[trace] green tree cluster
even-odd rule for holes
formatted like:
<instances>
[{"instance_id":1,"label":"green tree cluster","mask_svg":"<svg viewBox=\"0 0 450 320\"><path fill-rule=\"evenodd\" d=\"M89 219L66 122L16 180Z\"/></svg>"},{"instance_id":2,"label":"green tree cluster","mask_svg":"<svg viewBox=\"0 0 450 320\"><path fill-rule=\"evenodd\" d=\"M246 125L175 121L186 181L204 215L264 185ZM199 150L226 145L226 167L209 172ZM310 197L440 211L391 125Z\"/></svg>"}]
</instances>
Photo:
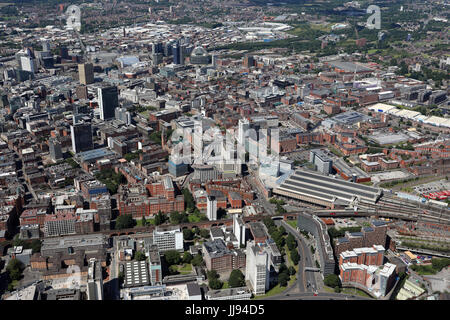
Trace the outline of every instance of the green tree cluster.
<instances>
[{"instance_id":1,"label":"green tree cluster","mask_svg":"<svg viewBox=\"0 0 450 320\"><path fill-rule=\"evenodd\" d=\"M192 260L191 262L193 266L195 266L199 267L203 265L203 258L201 254L200 253L196 255L195 255Z\"/></svg>"},{"instance_id":2,"label":"green tree cluster","mask_svg":"<svg viewBox=\"0 0 450 320\"><path fill-rule=\"evenodd\" d=\"M127 182L125 177L120 173L121 172L117 173L111 168L106 168L95 174L95 178L105 184L108 190L111 194L113 194L117 193L117 190L120 184L123 184Z\"/></svg>"},{"instance_id":3,"label":"green tree cluster","mask_svg":"<svg viewBox=\"0 0 450 320\"><path fill-rule=\"evenodd\" d=\"M440 271L444 268L445 268L450 265L450 258L440 258L442 259L437 258L433 258L431 262L432 262L432 268L439 272Z\"/></svg>"},{"instance_id":4,"label":"green tree cluster","mask_svg":"<svg viewBox=\"0 0 450 320\"><path fill-rule=\"evenodd\" d=\"M241 287L245 286L245 278L243 274L240 270L236 269L231 272L228 282L229 287L233 288L237 287Z\"/></svg>"},{"instance_id":5,"label":"green tree cluster","mask_svg":"<svg viewBox=\"0 0 450 320\"><path fill-rule=\"evenodd\" d=\"M173 211L170 215L170 220L171 224L177 224L190 222L189 221L187 214L183 212L184 213L176 212L178 211Z\"/></svg>"},{"instance_id":6,"label":"green tree cluster","mask_svg":"<svg viewBox=\"0 0 450 320\"><path fill-rule=\"evenodd\" d=\"M13 288L12 281L17 281L21 279L24 268L24 266L20 260L13 258L8 263L6 270L8 274L9 281L8 290L12 292Z\"/></svg>"},{"instance_id":7,"label":"green tree cluster","mask_svg":"<svg viewBox=\"0 0 450 320\"><path fill-rule=\"evenodd\" d=\"M211 289L217 290L222 288L223 284L223 282L219 279L220 277L216 270L212 270L207 272L208 284Z\"/></svg>"},{"instance_id":8,"label":"green tree cluster","mask_svg":"<svg viewBox=\"0 0 450 320\"><path fill-rule=\"evenodd\" d=\"M264 217L263 222L267 228L268 232L271 237L275 242L279 250L282 250L285 244L285 239L284 235L286 234L284 227L280 226L278 229L272 219L269 217Z\"/></svg>"},{"instance_id":9,"label":"green tree cluster","mask_svg":"<svg viewBox=\"0 0 450 320\"><path fill-rule=\"evenodd\" d=\"M169 250L164 253L164 256L165 260L169 266L174 265L178 265L181 261L181 256L179 252L175 250Z\"/></svg>"},{"instance_id":10,"label":"green tree cluster","mask_svg":"<svg viewBox=\"0 0 450 320\"><path fill-rule=\"evenodd\" d=\"M342 286L339 278L336 274L328 274L324 279L324 284L327 286L333 288Z\"/></svg>"},{"instance_id":11,"label":"green tree cluster","mask_svg":"<svg viewBox=\"0 0 450 320\"><path fill-rule=\"evenodd\" d=\"M161 209L155 217L154 222L156 226L163 224L167 219L167 216L161 212Z\"/></svg>"},{"instance_id":12,"label":"green tree cluster","mask_svg":"<svg viewBox=\"0 0 450 320\"><path fill-rule=\"evenodd\" d=\"M182 193L184 197L185 205L188 212L192 212L195 208L195 202L193 197L190 191L186 188L185 187L182 191Z\"/></svg>"},{"instance_id":13,"label":"green tree cluster","mask_svg":"<svg viewBox=\"0 0 450 320\"><path fill-rule=\"evenodd\" d=\"M12 245L15 246L22 246L24 250L25 249L32 249L32 252L35 253L40 252L41 248L41 240L37 239L32 240L31 242L29 241L25 241L19 238L19 234L18 234L13 238Z\"/></svg>"},{"instance_id":14,"label":"green tree cluster","mask_svg":"<svg viewBox=\"0 0 450 320\"><path fill-rule=\"evenodd\" d=\"M125 229L134 227L136 223L131 214L127 214L123 215L120 215L116 220L115 229Z\"/></svg>"},{"instance_id":15,"label":"green tree cluster","mask_svg":"<svg viewBox=\"0 0 450 320\"><path fill-rule=\"evenodd\" d=\"M297 249L296 248L292 248L294 249L290 250L290 255L291 259L294 264L294 265L298 265L300 258L300 256Z\"/></svg>"},{"instance_id":16,"label":"green tree cluster","mask_svg":"<svg viewBox=\"0 0 450 320\"><path fill-rule=\"evenodd\" d=\"M183 232L183 236L184 240L193 240L195 234L194 233L191 229L184 229Z\"/></svg>"},{"instance_id":17,"label":"green tree cluster","mask_svg":"<svg viewBox=\"0 0 450 320\"><path fill-rule=\"evenodd\" d=\"M183 263L191 263L193 259L193 257L191 253L187 251L185 253L184 251L183 257L182 259Z\"/></svg>"},{"instance_id":18,"label":"green tree cluster","mask_svg":"<svg viewBox=\"0 0 450 320\"><path fill-rule=\"evenodd\" d=\"M291 250L297 247L297 243L294 236L291 234L289 234L286 238L286 244L289 250Z\"/></svg>"},{"instance_id":19,"label":"green tree cluster","mask_svg":"<svg viewBox=\"0 0 450 320\"><path fill-rule=\"evenodd\" d=\"M290 279L290 275L289 270L283 262L280 266L278 276L278 284L281 286L287 286L288 282Z\"/></svg>"},{"instance_id":20,"label":"green tree cluster","mask_svg":"<svg viewBox=\"0 0 450 320\"><path fill-rule=\"evenodd\" d=\"M135 255L135 259L138 261L143 261L147 258L146 257L145 253L141 251L137 251Z\"/></svg>"},{"instance_id":21,"label":"green tree cluster","mask_svg":"<svg viewBox=\"0 0 450 320\"><path fill-rule=\"evenodd\" d=\"M206 239L210 238L210 231L206 229L201 229L199 233L199 234L202 238Z\"/></svg>"}]
</instances>

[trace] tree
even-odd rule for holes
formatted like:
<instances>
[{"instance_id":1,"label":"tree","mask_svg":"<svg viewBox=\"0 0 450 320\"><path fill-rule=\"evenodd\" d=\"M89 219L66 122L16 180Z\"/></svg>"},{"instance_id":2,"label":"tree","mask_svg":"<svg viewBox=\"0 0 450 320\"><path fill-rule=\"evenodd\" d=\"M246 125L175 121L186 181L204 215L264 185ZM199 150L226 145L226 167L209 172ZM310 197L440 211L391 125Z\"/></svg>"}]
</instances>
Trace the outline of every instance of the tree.
<instances>
[{"instance_id":1,"label":"tree","mask_svg":"<svg viewBox=\"0 0 450 320\"><path fill-rule=\"evenodd\" d=\"M172 265L170 266L169 267L169 274L171 275L175 275L179 273L178 271L178 267L176 265Z\"/></svg>"},{"instance_id":2,"label":"tree","mask_svg":"<svg viewBox=\"0 0 450 320\"><path fill-rule=\"evenodd\" d=\"M263 222L266 226L268 229L273 226L275 226L275 225L273 221L270 217L265 217L263 220Z\"/></svg>"},{"instance_id":3,"label":"tree","mask_svg":"<svg viewBox=\"0 0 450 320\"><path fill-rule=\"evenodd\" d=\"M293 248L290 252L290 256L294 265L298 265L298 263L300 259L300 257L297 249L295 248Z\"/></svg>"},{"instance_id":4,"label":"tree","mask_svg":"<svg viewBox=\"0 0 450 320\"><path fill-rule=\"evenodd\" d=\"M175 211L170 214L170 222L173 224L179 224L181 220L181 216L179 212Z\"/></svg>"},{"instance_id":5,"label":"tree","mask_svg":"<svg viewBox=\"0 0 450 320\"><path fill-rule=\"evenodd\" d=\"M186 203L186 208L189 212L191 208L193 210L195 207L195 202L193 197L189 190L186 188L185 187L182 191L184 197L185 205Z\"/></svg>"},{"instance_id":6,"label":"tree","mask_svg":"<svg viewBox=\"0 0 450 320\"><path fill-rule=\"evenodd\" d=\"M279 273L281 273L287 270L288 270L286 265L283 263L281 263L279 269Z\"/></svg>"},{"instance_id":7,"label":"tree","mask_svg":"<svg viewBox=\"0 0 450 320\"><path fill-rule=\"evenodd\" d=\"M184 251L183 257L182 259L183 263L191 263L191 262L193 259L193 257L191 253L187 251L185 253Z\"/></svg>"},{"instance_id":8,"label":"tree","mask_svg":"<svg viewBox=\"0 0 450 320\"><path fill-rule=\"evenodd\" d=\"M31 243L31 248L33 253L35 253L40 252L41 248L41 241L38 239L34 239Z\"/></svg>"},{"instance_id":9,"label":"tree","mask_svg":"<svg viewBox=\"0 0 450 320\"><path fill-rule=\"evenodd\" d=\"M121 271L118 276L119 284L122 284L124 280L124 273L125 272Z\"/></svg>"},{"instance_id":10,"label":"tree","mask_svg":"<svg viewBox=\"0 0 450 320\"><path fill-rule=\"evenodd\" d=\"M19 238L19 234L18 234L14 237L13 242L13 246L25 246L25 241Z\"/></svg>"},{"instance_id":11,"label":"tree","mask_svg":"<svg viewBox=\"0 0 450 320\"><path fill-rule=\"evenodd\" d=\"M205 229L201 229L200 231L200 235L201 237L206 239L210 237L210 233L209 230Z\"/></svg>"},{"instance_id":12,"label":"tree","mask_svg":"<svg viewBox=\"0 0 450 320\"><path fill-rule=\"evenodd\" d=\"M138 251L137 253L136 251L135 258L138 261L144 261L146 258L146 256L144 252L140 251Z\"/></svg>"},{"instance_id":13,"label":"tree","mask_svg":"<svg viewBox=\"0 0 450 320\"><path fill-rule=\"evenodd\" d=\"M339 286L335 286L337 287L334 287L334 292L339 293L341 292L341 288Z\"/></svg>"},{"instance_id":14,"label":"tree","mask_svg":"<svg viewBox=\"0 0 450 320\"><path fill-rule=\"evenodd\" d=\"M289 250L293 250L291 249L296 248L297 244L295 238L292 234L289 234L286 238L286 243Z\"/></svg>"},{"instance_id":15,"label":"tree","mask_svg":"<svg viewBox=\"0 0 450 320\"><path fill-rule=\"evenodd\" d=\"M241 271L237 269L236 269L231 272L228 282L230 288L231 286L232 288L236 287L240 287L245 286L245 278Z\"/></svg>"},{"instance_id":16,"label":"tree","mask_svg":"<svg viewBox=\"0 0 450 320\"><path fill-rule=\"evenodd\" d=\"M155 217L155 225L157 225L157 226L162 224L166 221L166 217L161 211L161 209Z\"/></svg>"},{"instance_id":17,"label":"tree","mask_svg":"<svg viewBox=\"0 0 450 320\"><path fill-rule=\"evenodd\" d=\"M280 286L287 286L288 282L290 278L290 277L288 272L283 272L278 275L278 282Z\"/></svg>"},{"instance_id":18,"label":"tree","mask_svg":"<svg viewBox=\"0 0 450 320\"><path fill-rule=\"evenodd\" d=\"M222 288L223 284L219 279L210 279L208 282L209 287L214 290L218 290Z\"/></svg>"},{"instance_id":19,"label":"tree","mask_svg":"<svg viewBox=\"0 0 450 320\"><path fill-rule=\"evenodd\" d=\"M22 276L22 272L24 268L24 266L22 263L22 262L15 258L14 258L9 261L7 266L6 269L8 273L11 280L20 280L20 279Z\"/></svg>"},{"instance_id":20,"label":"tree","mask_svg":"<svg viewBox=\"0 0 450 320\"><path fill-rule=\"evenodd\" d=\"M145 216L143 216L141 222L142 226L146 226L147 224L147 222Z\"/></svg>"},{"instance_id":21,"label":"tree","mask_svg":"<svg viewBox=\"0 0 450 320\"><path fill-rule=\"evenodd\" d=\"M296 271L294 267L292 266L291 265L288 269L289 273L291 276L296 274Z\"/></svg>"},{"instance_id":22,"label":"tree","mask_svg":"<svg viewBox=\"0 0 450 320\"><path fill-rule=\"evenodd\" d=\"M195 255L191 262L193 266L197 266L198 267L202 265L203 263L203 258L201 254L196 254L198 255Z\"/></svg>"},{"instance_id":23,"label":"tree","mask_svg":"<svg viewBox=\"0 0 450 320\"><path fill-rule=\"evenodd\" d=\"M169 266L172 265L176 265L180 263L181 261L181 256L179 252L175 250L168 250L170 251L166 251L164 256L166 261Z\"/></svg>"},{"instance_id":24,"label":"tree","mask_svg":"<svg viewBox=\"0 0 450 320\"><path fill-rule=\"evenodd\" d=\"M183 232L183 236L184 240L193 240L194 236L194 234L192 230L190 229L184 229Z\"/></svg>"},{"instance_id":25,"label":"tree","mask_svg":"<svg viewBox=\"0 0 450 320\"><path fill-rule=\"evenodd\" d=\"M123 229L130 228L134 227L135 223L135 222L130 214L124 214L126 215L121 215L117 218L116 223L116 229Z\"/></svg>"},{"instance_id":26,"label":"tree","mask_svg":"<svg viewBox=\"0 0 450 320\"><path fill-rule=\"evenodd\" d=\"M324 284L329 287L334 288L337 286L338 287L340 287L340 281L339 277L335 274L328 274L324 279Z\"/></svg>"},{"instance_id":27,"label":"tree","mask_svg":"<svg viewBox=\"0 0 450 320\"><path fill-rule=\"evenodd\" d=\"M207 278L210 279L219 279L220 277L216 270L212 269L213 270L207 271Z\"/></svg>"}]
</instances>

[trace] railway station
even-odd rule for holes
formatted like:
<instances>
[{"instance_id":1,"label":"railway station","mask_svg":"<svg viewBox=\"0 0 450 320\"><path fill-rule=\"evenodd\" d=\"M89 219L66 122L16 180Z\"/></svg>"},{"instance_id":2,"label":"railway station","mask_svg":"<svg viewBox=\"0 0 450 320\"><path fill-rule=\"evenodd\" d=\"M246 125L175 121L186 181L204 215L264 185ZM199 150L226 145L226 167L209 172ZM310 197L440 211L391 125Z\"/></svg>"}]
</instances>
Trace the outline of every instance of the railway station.
<instances>
[{"instance_id":1,"label":"railway station","mask_svg":"<svg viewBox=\"0 0 450 320\"><path fill-rule=\"evenodd\" d=\"M332 176L328 176L304 170L297 170L278 187L273 190L273 193L279 195L327 207L334 208L343 207L362 202L374 204L379 200L382 195L382 190L368 186L339 179Z\"/></svg>"}]
</instances>

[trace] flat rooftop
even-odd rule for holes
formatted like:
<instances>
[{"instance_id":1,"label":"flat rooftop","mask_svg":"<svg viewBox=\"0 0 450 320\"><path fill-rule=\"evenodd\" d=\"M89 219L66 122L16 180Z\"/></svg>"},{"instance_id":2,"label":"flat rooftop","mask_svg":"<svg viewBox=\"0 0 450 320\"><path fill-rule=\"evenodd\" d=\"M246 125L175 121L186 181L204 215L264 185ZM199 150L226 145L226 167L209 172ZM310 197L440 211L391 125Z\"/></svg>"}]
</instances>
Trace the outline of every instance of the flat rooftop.
<instances>
[{"instance_id":1,"label":"flat rooftop","mask_svg":"<svg viewBox=\"0 0 450 320\"><path fill-rule=\"evenodd\" d=\"M149 285L149 277L147 265L145 260L141 261L130 262L126 263L125 266L124 285L127 287L132 287Z\"/></svg>"}]
</instances>

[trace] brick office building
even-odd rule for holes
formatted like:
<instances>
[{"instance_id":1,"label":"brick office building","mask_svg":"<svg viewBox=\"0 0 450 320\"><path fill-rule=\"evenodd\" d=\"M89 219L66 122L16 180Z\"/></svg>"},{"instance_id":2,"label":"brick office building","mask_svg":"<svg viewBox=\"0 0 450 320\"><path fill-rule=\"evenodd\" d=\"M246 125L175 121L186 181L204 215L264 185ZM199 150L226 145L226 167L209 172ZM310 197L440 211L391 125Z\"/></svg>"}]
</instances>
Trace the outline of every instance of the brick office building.
<instances>
[{"instance_id":1,"label":"brick office building","mask_svg":"<svg viewBox=\"0 0 450 320\"><path fill-rule=\"evenodd\" d=\"M203 243L202 250L205 263L208 270L215 270L219 273L224 272L229 272L235 269L245 268L246 257L242 250L236 249L237 250L229 249L225 243L222 239L214 239L216 240L205 242Z\"/></svg>"},{"instance_id":2,"label":"brick office building","mask_svg":"<svg viewBox=\"0 0 450 320\"><path fill-rule=\"evenodd\" d=\"M352 250L342 252L339 257L339 265L342 265L344 263L354 263L368 265L372 265L379 266L383 264L383 258L385 250L383 246L379 245L375 245L371 247L356 248Z\"/></svg>"},{"instance_id":3,"label":"brick office building","mask_svg":"<svg viewBox=\"0 0 450 320\"><path fill-rule=\"evenodd\" d=\"M359 232L349 233L351 232L346 232L345 237L337 239L335 246L335 254L338 258L342 252L355 249L355 248L370 247L374 245L380 245L385 247L386 243L386 238L387 226L385 222L381 221L373 221L370 227L365 227Z\"/></svg>"}]
</instances>

